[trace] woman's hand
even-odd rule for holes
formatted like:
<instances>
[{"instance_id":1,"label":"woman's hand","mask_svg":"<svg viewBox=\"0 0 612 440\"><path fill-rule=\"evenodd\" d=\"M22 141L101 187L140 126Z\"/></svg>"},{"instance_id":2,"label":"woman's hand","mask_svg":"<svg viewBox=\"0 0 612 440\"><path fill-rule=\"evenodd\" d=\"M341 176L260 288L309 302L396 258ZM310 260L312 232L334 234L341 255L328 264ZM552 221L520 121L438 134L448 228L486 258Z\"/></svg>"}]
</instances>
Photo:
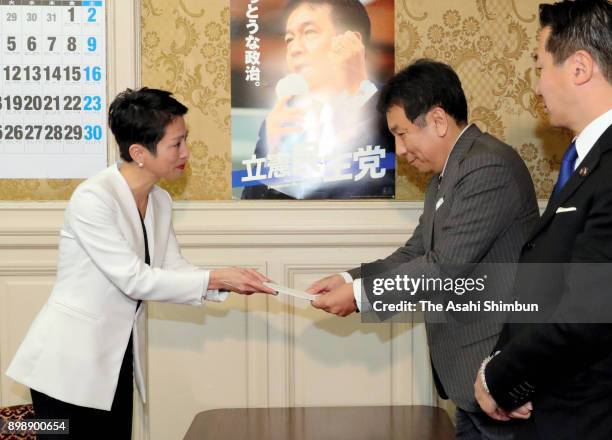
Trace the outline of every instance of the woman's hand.
<instances>
[{"instance_id":1,"label":"woman's hand","mask_svg":"<svg viewBox=\"0 0 612 440\"><path fill-rule=\"evenodd\" d=\"M222 289L248 295L259 292L276 295L275 291L263 285L263 282L270 281L267 277L252 269L235 267L212 270L210 273L208 289L215 290Z\"/></svg>"}]
</instances>

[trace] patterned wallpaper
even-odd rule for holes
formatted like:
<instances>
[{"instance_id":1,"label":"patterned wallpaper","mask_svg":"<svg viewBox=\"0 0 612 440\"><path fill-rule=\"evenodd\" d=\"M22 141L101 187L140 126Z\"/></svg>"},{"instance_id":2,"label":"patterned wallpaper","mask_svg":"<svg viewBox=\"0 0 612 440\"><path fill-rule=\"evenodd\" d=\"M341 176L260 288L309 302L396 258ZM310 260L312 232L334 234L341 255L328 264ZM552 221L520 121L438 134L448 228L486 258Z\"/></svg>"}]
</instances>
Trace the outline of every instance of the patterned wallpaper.
<instances>
[{"instance_id":1,"label":"patterned wallpaper","mask_svg":"<svg viewBox=\"0 0 612 440\"><path fill-rule=\"evenodd\" d=\"M487 131L511 144L529 165L539 198L547 198L554 182L562 153L569 141L569 133L549 128L542 104L533 91L536 79L532 56L536 48L537 6L541 0L436 0L396 0L396 66L401 67L414 58L426 56L448 62L458 71L468 98L471 120ZM142 84L172 90L180 100L190 107L188 118L190 129L191 160L184 177L180 181L165 185L177 200L209 200L230 198L230 153L229 0L142 0ZM0 180L0 199L9 200L32 199L42 200L67 199L77 183L69 180ZM427 177L412 171L400 160L397 186L398 199L421 200Z\"/></svg>"},{"instance_id":2,"label":"patterned wallpaper","mask_svg":"<svg viewBox=\"0 0 612 440\"><path fill-rule=\"evenodd\" d=\"M570 139L570 133L549 127L542 103L533 90L537 81L533 58L537 45L536 38L538 27L537 11L540 0L468 0L457 2L446 0L431 1L421 0L396 0L396 53L398 66L404 65L412 59L423 56L441 60L453 66L461 78L470 109L470 121L513 146L526 162L533 178L538 198L548 198L557 175L560 159ZM426 177L410 170L401 161L397 192L400 199L421 198Z\"/></svg>"},{"instance_id":3,"label":"patterned wallpaper","mask_svg":"<svg viewBox=\"0 0 612 440\"><path fill-rule=\"evenodd\" d=\"M189 107L187 119L189 130L190 160L183 177L179 181L163 184L165 188L169 189L175 199L198 200L231 199L230 90L229 0L206 1L194 0L142 0L142 85L167 89L173 92L179 100Z\"/></svg>"}]
</instances>

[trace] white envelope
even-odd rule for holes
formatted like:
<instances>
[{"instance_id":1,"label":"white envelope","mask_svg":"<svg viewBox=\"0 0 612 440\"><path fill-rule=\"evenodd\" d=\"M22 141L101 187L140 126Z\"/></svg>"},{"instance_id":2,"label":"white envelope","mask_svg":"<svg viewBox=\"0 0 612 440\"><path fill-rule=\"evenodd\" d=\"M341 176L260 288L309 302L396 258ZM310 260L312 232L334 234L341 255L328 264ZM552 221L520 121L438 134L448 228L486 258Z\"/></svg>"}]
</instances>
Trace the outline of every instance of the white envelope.
<instances>
[{"instance_id":1,"label":"white envelope","mask_svg":"<svg viewBox=\"0 0 612 440\"><path fill-rule=\"evenodd\" d=\"M577 210L576 207L559 207L558 209L557 207L556 213L572 212Z\"/></svg>"},{"instance_id":2,"label":"white envelope","mask_svg":"<svg viewBox=\"0 0 612 440\"><path fill-rule=\"evenodd\" d=\"M262 283L267 287L268 287L274 290L278 293L298 298L307 300L312 301L316 300L320 295L315 295L309 294L305 292L297 290L284 286L269 282Z\"/></svg>"}]
</instances>

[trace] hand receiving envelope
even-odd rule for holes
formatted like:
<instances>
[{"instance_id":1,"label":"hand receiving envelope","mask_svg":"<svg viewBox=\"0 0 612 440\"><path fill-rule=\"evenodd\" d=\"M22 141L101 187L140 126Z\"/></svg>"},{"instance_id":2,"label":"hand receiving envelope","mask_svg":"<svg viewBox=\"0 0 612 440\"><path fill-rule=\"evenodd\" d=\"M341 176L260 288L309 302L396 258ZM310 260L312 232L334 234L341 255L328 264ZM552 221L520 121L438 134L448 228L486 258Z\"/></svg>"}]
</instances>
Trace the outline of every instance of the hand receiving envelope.
<instances>
[{"instance_id":1,"label":"hand receiving envelope","mask_svg":"<svg viewBox=\"0 0 612 440\"><path fill-rule=\"evenodd\" d=\"M274 290L278 293L298 298L307 300L312 301L316 300L319 295L314 295L298 290L292 289L288 287L280 285L270 282L264 282L263 284L268 287Z\"/></svg>"}]
</instances>

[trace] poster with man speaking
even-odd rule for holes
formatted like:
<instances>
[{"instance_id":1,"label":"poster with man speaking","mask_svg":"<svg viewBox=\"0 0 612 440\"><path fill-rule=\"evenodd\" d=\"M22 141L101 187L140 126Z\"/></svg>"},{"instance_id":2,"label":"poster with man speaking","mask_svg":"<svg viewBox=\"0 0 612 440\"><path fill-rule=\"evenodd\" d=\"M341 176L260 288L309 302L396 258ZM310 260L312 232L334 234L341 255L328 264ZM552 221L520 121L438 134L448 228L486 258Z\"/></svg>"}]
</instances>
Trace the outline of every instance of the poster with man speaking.
<instances>
[{"instance_id":1,"label":"poster with man speaking","mask_svg":"<svg viewBox=\"0 0 612 440\"><path fill-rule=\"evenodd\" d=\"M394 1L387 0L231 0L232 162L232 185L234 198L249 199L336 199L393 198L395 193L395 159L393 138L387 129L385 117L376 110L380 87L394 73Z\"/></svg>"}]
</instances>

